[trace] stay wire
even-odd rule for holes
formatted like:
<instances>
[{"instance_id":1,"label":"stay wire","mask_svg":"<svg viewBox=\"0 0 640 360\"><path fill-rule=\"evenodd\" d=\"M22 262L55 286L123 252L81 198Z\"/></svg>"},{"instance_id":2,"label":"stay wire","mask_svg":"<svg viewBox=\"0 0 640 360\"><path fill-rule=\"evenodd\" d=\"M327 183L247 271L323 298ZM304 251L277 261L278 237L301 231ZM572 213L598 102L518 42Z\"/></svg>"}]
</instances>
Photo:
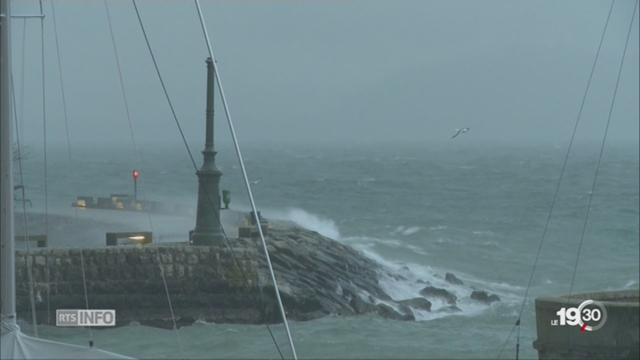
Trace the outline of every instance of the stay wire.
<instances>
[{"instance_id":1,"label":"stay wire","mask_svg":"<svg viewBox=\"0 0 640 360\"><path fill-rule=\"evenodd\" d=\"M634 6L630 22L627 33L624 47L620 61L615 85L609 109L605 128L601 144L597 162L588 199L587 209L582 227L581 234L576 254L569 290L569 297L572 295L578 267L582 250L587 227L592 207L592 201L596 186L607 139L610 125L621 78L624 62L628 47L633 25L635 21L635 15L638 4L638 0L636 0Z\"/></svg>"},{"instance_id":2,"label":"stay wire","mask_svg":"<svg viewBox=\"0 0 640 360\"><path fill-rule=\"evenodd\" d=\"M182 140L188 153L188 155L195 169L197 169L197 165L193 155L188 144L187 140L181 125L178 119L175 109L168 93L167 88L160 72L158 64L154 54L152 50L148 36L146 31L137 5L136 0L132 0L132 1L143 36L151 57L156 72L168 105L172 114L172 116L175 122Z\"/></svg>"},{"instance_id":3,"label":"stay wire","mask_svg":"<svg viewBox=\"0 0 640 360\"><path fill-rule=\"evenodd\" d=\"M68 111L62 66L59 37L56 18L55 5L54 1L50 1L51 6L56 53L58 71L63 110L68 160L72 162L72 156L70 134L68 116ZM83 294L85 306L85 309L89 310L89 303L87 285L85 263L83 249L79 249L80 258L81 274L83 285ZM89 346L93 348L94 342L93 330L91 327L87 327L89 334Z\"/></svg>"},{"instance_id":4,"label":"stay wire","mask_svg":"<svg viewBox=\"0 0 640 360\"><path fill-rule=\"evenodd\" d=\"M46 94L45 58L44 23L44 17L40 18L41 26L41 71L42 79L41 77L42 93L42 118L43 140L43 150L44 166L43 170L44 174L44 214L45 234L48 235L48 174L47 141L47 126L46 103ZM43 0L39 0L40 13L44 15L43 4Z\"/></svg>"},{"instance_id":5,"label":"stay wire","mask_svg":"<svg viewBox=\"0 0 640 360\"><path fill-rule=\"evenodd\" d=\"M216 61L202 11L200 5L199 0L193 0L197 11L206 45L214 67L217 83L231 136L233 141L234 146L251 206L256 225L262 244L272 283L274 287L277 301L292 353L294 359L297 360L297 354L287 319L286 314L271 261L269 253L255 202L237 137L222 84L219 71L218 72Z\"/></svg>"},{"instance_id":6,"label":"stay wire","mask_svg":"<svg viewBox=\"0 0 640 360\"><path fill-rule=\"evenodd\" d=\"M120 88L122 96L122 100L124 105L126 116L131 136L131 140L134 151L137 156L139 155L138 148L136 143L133 122L131 118L129 103L128 103L126 90L123 77L120 59L118 50L113 29L110 10L108 5L107 0L103 0L104 5L107 19L108 26L118 73ZM139 160L141 160L139 156Z\"/></svg>"},{"instance_id":7,"label":"stay wire","mask_svg":"<svg viewBox=\"0 0 640 360\"><path fill-rule=\"evenodd\" d=\"M103 3L105 8L106 16L117 68L121 94L126 114L134 155L136 159L136 163L140 164L142 157L137 146L132 119L130 115L130 110L123 78L121 65L112 23L110 10L106 0ZM173 303L169 289L164 268L162 264L159 247L155 246L155 253L164 291L168 305L173 328L177 343L181 354L184 358L184 349L178 328ZM150 212L146 212L148 223L152 233L154 227ZM146 193L143 189L142 193L143 201L146 201Z\"/></svg>"},{"instance_id":8,"label":"stay wire","mask_svg":"<svg viewBox=\"0 0 640 360\"><path fill-rule=\"evenodd\" d=\"M537 267L541 252L548 233L549 227L558 197L562 181L566 171L568 161L582 115L584 107L591 85L596 66L600 55L604 39L609 23L615 0L611 0L609 9L592 65L576 118L569 143L564 156L559 177L558 177L550 206L545 222L542 235L537 248L536 253L521 305L518 314L518 318L505 342L499 352L497 358L500 358L515 328L521 326L521 320L528 298L528 296ZM518 333L517 342L517 347L519 348L520 337Z\"/></svg>"},{"instance_id":9,"label":"stay wire","mask_svg":"<svg viewBox=\"0 0 640 360\"><path fill-rule=\"evenodd\" d=\"M275 346L280 358L284 360L284 356L279 345L271 328L266 322L264 316L266 312L266 303L264 299L264 295L258 274L257 278L256 283L258 290L258 294L260 301L262 305L263 319L265 322L265 326ZM221 228L226 247L231 255L232 260L235 266L240 272L243 279L248 288L250 287L250 282L236 257L225 230L221 223L219 223Z\"/></svg>"},{"instance_id":10,"label":"stay wire","mask_svg":"<svg viewBox=\"0 0 640 360\"><path fill-rule=\"evenodd\" d=\"M52 18L56 50L57 61L59 77L64 119L65 131L67 147L67 152L69 161L71 161L71 146L67 103L64 84L63 79L63 75L61 55L59 39L54 1L51 1Z\"/></svg>"},{"instance_id":11,"label":"stay wire","mask_svg":"<svg viewBox=\"0 0 640 360\"><path fill-rule=\"evenodd\" d=\"M45 60L44 16L40 18L41 56L41 74L42 118L43 140L43 156L44 204L44 228L45 236L48 236L48 177L47 136L47 126L46 103L46 83ZM44 14L43 0L38 0L40 14ZM50 305L49 301L51 299L47 296L47 317L49 318ZM38 327L34 325L34 333L37 338L38 336ZM36 323L36 315L34 311L32 315L32 321Z\"/></svg>"},{"instance_id":12,"label":"stay wire","mask_svg":"<svg viewBox=\"0 0 640 360\"><path fill-rule=\"evenodd\" d=\"M145 42L147 46L166 100L171 111L172 115L180 134L182 140L193 167L197 171L198 169L197 164L185 136L171 100L166 86L159 70L159 67L152 48L138 8L135 0L132 1ZM221 223L225 244L229 250L234 264L240 271L242 278L248 286L250 283L246 275L244 270L240 265L234 253L225 231ZM266 323L265 326L281 358L284 359L284 357L280 347L270 326ZM258 287L260 296L264 307L264 301L262 289L259 285ZM213 202L208 193L206 197L209 202Z\"/></svg>"},{"instance_id":13,"label":"stay wire","mask_svg":"<svg viewBox=\"0 0 640 360\"><path fill-rule=\"evenodd\" d=\"M15 94L15 89L12 72L10 81L13 106L13 111L15 127L16 139L18 170L22 199L22 210L24 231L24 235L26 243L26 250L25 263L29 285L29 295L31 311L32 325L34 329L34 335L38 338L38 328L35 301L35 286L33 274L33 257L31 251L28 222L28 218L26 210L26 202L23 171L22 158L22 151L20 137L20 133L18 127L18 119ZM29 257L31 257L31 262L29 262Z\"/></svg>"},{"instance_id":14,"label":"stay wire","mask_svg":"<svg viewBox=\"0 0 640 360\"><path fill-rule=\"evenodd\" d=\"M25 118L24 113L24 102L25 72L25 62L26 40L26 28L27 30L26 23L27 19L23 17L22 21L23 29L22 33L21 56L21 71L20 78L21 76L20 82L21 80L20 89L20 118L23 119ZM21 121L21 129L24 130L24 121ZM21 133L25 133L22 130Z\"/></svg>"}]
</instances>

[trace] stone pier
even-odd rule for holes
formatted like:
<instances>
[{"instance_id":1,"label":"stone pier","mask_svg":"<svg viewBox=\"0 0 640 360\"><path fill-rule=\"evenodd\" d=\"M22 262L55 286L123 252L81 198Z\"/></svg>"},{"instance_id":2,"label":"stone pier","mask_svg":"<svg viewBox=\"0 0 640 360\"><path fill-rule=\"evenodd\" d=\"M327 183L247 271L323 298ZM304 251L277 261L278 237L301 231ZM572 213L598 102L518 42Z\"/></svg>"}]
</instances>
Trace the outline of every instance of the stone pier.
<instances>
[{"instance_id":1,"label":"stone pier","mask_svg":"<svg viewBox=\"0 0 640 360\"><path fill-rule=\"evenodd\" d=\"M55 309L85 309L84 287L81 261L84 261L87 297L90 309L116 309L118 325L125 325L132 321L163 327L172 326L169 307L161 272L163 272L179 324L189 324L199 318L218 322L251 323L275 320L269 310L258 307L256 282L258 278L256 253L248 250L201 246L152 246L143 248L127 247L115 247L82 250L82 260L80 249L33 249L29 255L19 251L16 258L17 278L17 310L26 320L30 312L28 264L32 269L34 282L37 316L40 322L54 324ZM235 253L238 266L234 263L231 251Z\"/></svg>"}]
</instances>

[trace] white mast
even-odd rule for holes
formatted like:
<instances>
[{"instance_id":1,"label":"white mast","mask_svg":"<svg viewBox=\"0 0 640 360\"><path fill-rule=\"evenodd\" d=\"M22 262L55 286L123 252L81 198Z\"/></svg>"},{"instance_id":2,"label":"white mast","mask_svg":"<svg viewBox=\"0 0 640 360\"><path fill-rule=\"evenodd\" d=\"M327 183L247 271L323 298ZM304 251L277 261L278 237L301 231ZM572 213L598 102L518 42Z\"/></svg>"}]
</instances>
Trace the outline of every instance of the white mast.
<instances>
[{"instance_id":1,"label":"white mast","mask_svg":"<svg viewBox=\"0 0 640 360\"><path fill-rule=\"evenodd\" d=\"M10 92L11 55L10 38L10 0L0 0L0 188L1 197L0 204L1 208L0 215L0 286L1 320L3 324L12 327L16 325L15 296L15 251L13 201L12 145L11 122L12 106Z\"/></svg>"}]
</instances>

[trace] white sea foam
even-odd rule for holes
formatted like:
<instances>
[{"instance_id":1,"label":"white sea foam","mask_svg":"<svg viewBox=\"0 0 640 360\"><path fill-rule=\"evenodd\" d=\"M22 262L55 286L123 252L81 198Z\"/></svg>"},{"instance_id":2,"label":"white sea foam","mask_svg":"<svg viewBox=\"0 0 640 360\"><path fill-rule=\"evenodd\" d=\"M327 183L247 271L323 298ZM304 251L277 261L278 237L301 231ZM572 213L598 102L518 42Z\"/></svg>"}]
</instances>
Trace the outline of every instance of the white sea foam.
<instances>
[{"instance_id":1,"label":"white sea foam","mask_svg":"<svg viewBox=\"0 0 640 360\"><path fill-rule=\"evenodd\" d=\"M428 253L422 248L397 239L389 238L378 238L362 236L358 236L356 237L348 237L343 239L344 242L356 247L367 248L371 248L377 245L381 245L394 248L403 248L422 255L428 255Z\"/></svg>"},{"instance_id":2,"label":"white sea foam","mask_svg":"<svg viewBox=\"0 0 640 360\"><path fill-rule=\"evenodd\" d=\"M403 232L402 231L406 228L402 225L401 225L397 227L390 233L393 235Z\"/></svg>"},{"instance_id":3,"label":"white sea foam","mask_svg":"<svg viewBox=\"0 0 640 360\"><path fill-rule=\"evenodd\" d=\"M400 234L407 236L412 235L422 230L422 227L418 226L410 226L406 227L401 225L401 226L396 227L391 233L391 235L395 235Z\"/></svg>"},{"instance_id":4,"label":"white sea foam","mask_svg":"<svg viewBox=\"0 0 640 360\"><path fill-rule=\"evenodd\" d=\"M442 237L438 237L435 241L436 243L441 244L457 244L457 242L449 238Z\"/></svg>"},{"instance_id":5,"label":"white sea foam","mask_svg":"<svg viewBox=\"0 0 640 360\"><path fill-rule=\"evenodd\" d=\"M490 230L475 230L471 232L473 233L471 234L478 236L492 236L496 234Z\"/></svg>"},{"instance_id":6,"label":"white sea foam","mask_svg":"<svg viewBox=\"0 0 640 360\"><path fill-rule=\"evenodd\" d=\"M430 225L429 230L432 231L444 230L448 228L448 226L444 225L437 225L435 226L431 226Z\"/></svg>"},{"instance_id":7,"label":"white sea foam","mask_svg":"<svg viewBox=\"0 0 640 360\"><path fill-rule=\"evenodd\" d=\"M445 312L450 305L437 299L432 299L432 312L427 312L414 309L414 315L417 320L423 321L452 315L475 316L485 311L491 307L473 300L469 296L473 288L482 289L498 295L501 299L501 304L516 304L521 298L517 294L522 288L510 284L493 282L481 280L459 272L455 272L458 277L464 281L464 285L456 285L446 282L443 276L448 270L416 264L390 261L374 251L365 243L353 244L367 256L378 262L387 270L380 273L380 286L395 300L402 300L421 297L419 291L428 284L435 287L444 288L458 297L457 305L462 312ZM401 275L400 279L395 275ZM494 304L490 306L498 306Z\"/></svg>"},{"instance_id":8,"label":"white sea foam","mask_svg":"<svg viewBox=\"0 0 640 360\"><path fill-rule=\"evenodd\" d=\"M418 226L411 226L413 227L406 228L406 229L402 231L402 235L409 236L407 235L412 235L420 231L422 228Z\"/></svg>"},{"instance_id":9,"label":"white sea foam","mask_svg":"<svg viewBox=\"0 0 640 360\"><path fill-rule=\"evenodd\" d=\"M330 219L319 216L298 208L290 208L283 211L274 210L265 212L265 216L283 220L287 220L307 229L317 232L325 236L336 240L340 239L340 233L334 221Z\"/></svg>"},{"instance_id":10,"label":"white sea foam","mask_svg":"<svg viewBox=\"0 0 640 360\"><path fill-rule=\"evenodd\" d=\"M457 271L452 271L466 284L462 285L450 284L444 280L445 269L437 269L423 265L392 261L384 257L376 250L380 246L395 248L403 248L415 253L427 255L424 249L401 240L392 238L380 238L361 236L341 238L339 230L334 221L297 208L293 208L283 211L272 211L265 213L271 217L291 221L299 225L334 239L338 239L352 246L382 265L384 270L379 274L381 288L395 300L402 300L421 297L419 291L428 284L440 288L445 288L458 297L457 305L462 312L447 312L448 304L437 299L432 299L432 312L412 309L417 320L423 321L452 315L475 316L485 311L490 307L468 298L473 288L482 289L496 294L502 298L501 303L514 303L520 300L517 294L521 288L504 283L494 283L475 278ZM419 232L423 228L416 226L399 226L390 233L400 235L410 235ZM384 303L395 308L394 304L376 298L376 303Z\"/></svg>"}]
</instances>

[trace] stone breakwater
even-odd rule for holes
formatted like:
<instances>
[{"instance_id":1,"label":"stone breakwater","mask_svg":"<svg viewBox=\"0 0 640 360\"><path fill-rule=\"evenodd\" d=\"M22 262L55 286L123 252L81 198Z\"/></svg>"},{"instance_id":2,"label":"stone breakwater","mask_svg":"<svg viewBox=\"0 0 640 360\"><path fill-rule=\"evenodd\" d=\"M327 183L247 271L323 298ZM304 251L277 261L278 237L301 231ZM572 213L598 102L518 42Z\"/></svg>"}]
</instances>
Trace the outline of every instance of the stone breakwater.
<instances>
[{"instance_id":1,"label":"stone breakwater","mask_svg":"<svg viewBox=\"0 0 640 360\"><path fill-rule=\"evenodd\" d=\"M30 286L28 268L32 273L38 322L55 324L55 309L85 309L85 283L89 309L115 309L117 313L117 325L126 325L133 321L146 325L162 327L173 327L167 293L169 293L178 326L188 325L198 320L220 323L271 323L280 321L274 294L260 245L255 238L230 238L231 247L176 245L172 246L118 247L83 249L37 249L27 253L20 251L16 255L17 299L19 317L30 320ZM350 247L311 231L291 225L279 224L270 229L267 242L288 317L294 320L310 320L331 314L348 315L371 313L398 320L414 320L413 309L431 311L431 299L445 297L454 307L456 298L445 289L425 288L423 297L399 301L395 301L379 284L379 274L387 271L379 264ZM85 270L83 282L82 262ZM163 276L168 286L165 290Z\"/></svg>"}]
</instances>

